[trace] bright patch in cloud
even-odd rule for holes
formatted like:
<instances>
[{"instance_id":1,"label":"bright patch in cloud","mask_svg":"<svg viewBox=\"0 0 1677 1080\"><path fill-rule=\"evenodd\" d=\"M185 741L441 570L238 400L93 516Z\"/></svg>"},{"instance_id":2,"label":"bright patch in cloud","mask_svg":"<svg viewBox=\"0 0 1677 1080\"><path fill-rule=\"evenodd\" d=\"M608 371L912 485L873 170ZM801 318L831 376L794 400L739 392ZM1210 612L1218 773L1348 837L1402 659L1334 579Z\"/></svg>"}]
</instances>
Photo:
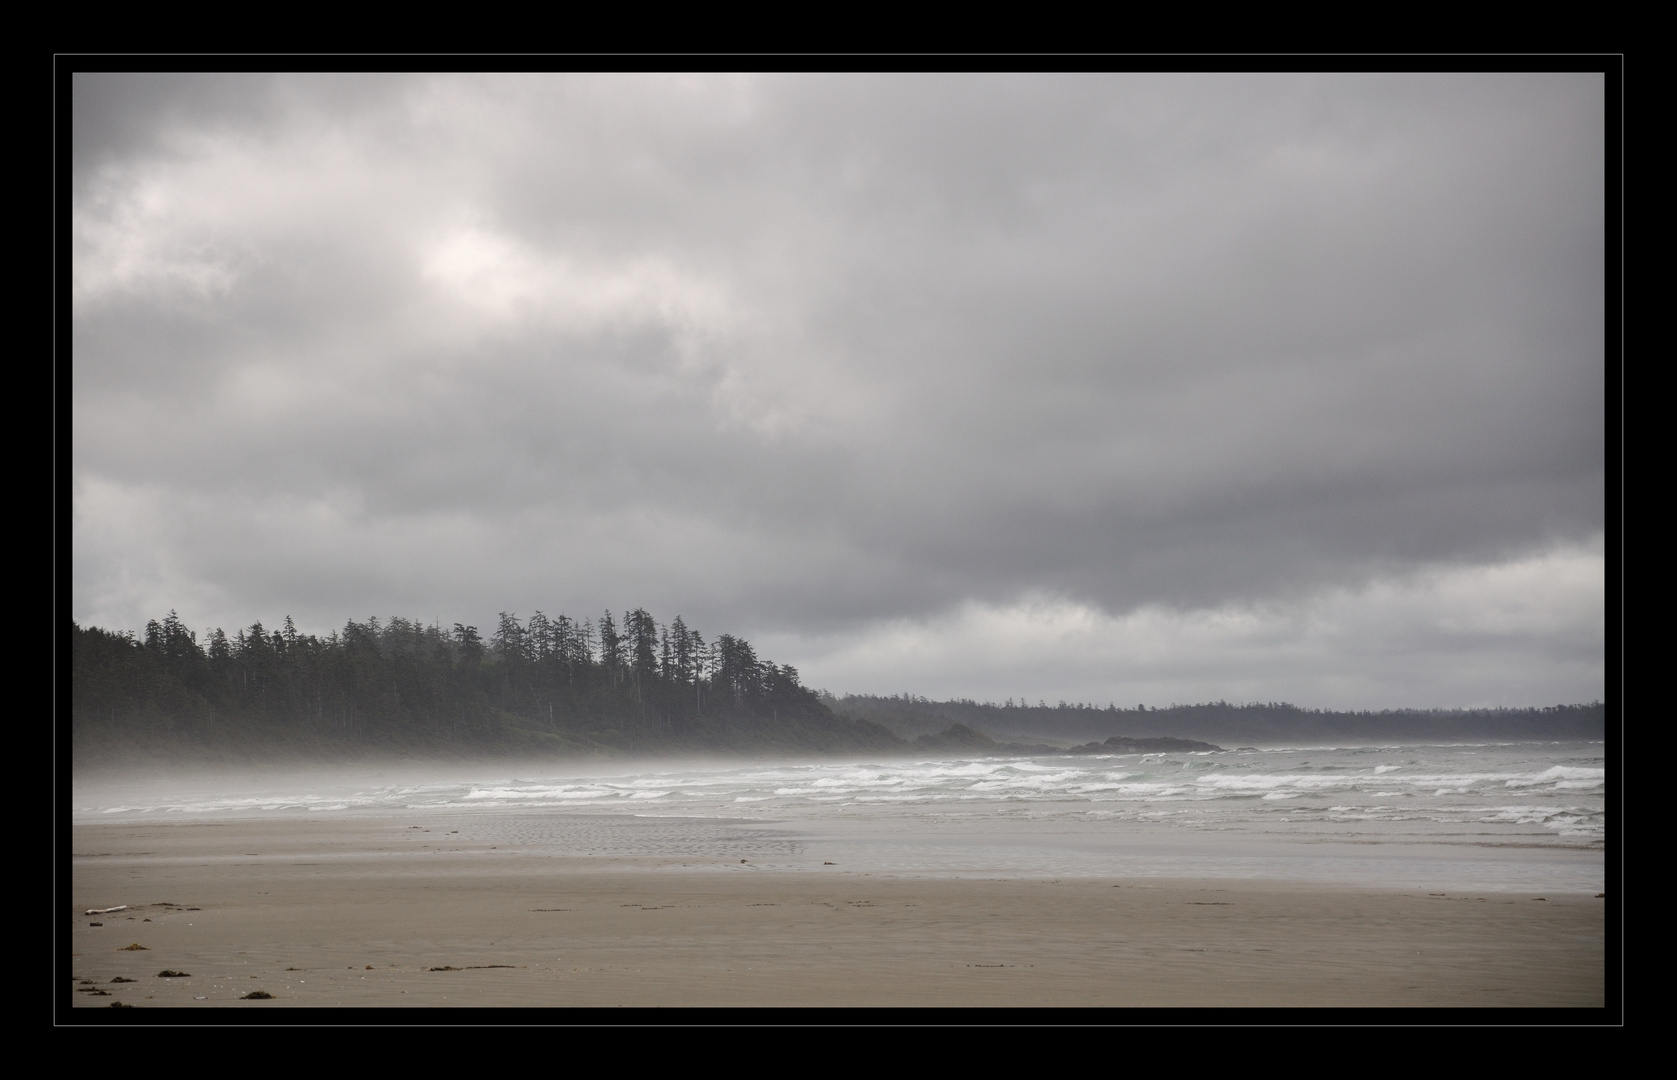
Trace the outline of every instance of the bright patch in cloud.
<instances>
[{"instance_id":1,"label":"bright patch in cloud","mask_svg":"<svg viewBox=\"0 0 1677 1080\"><path fill-rule=\"evenodd\" d=\"M793 658L808 681L840 693L914 693L933 697L1166 704L1224 699L1238 702L1286 700L1309 707L1360 708L1547 704L1598 699L1604 695L1605 568L1602 537L1593 541L1489 565L1435 567L1403 578L1378 580L1358 589L1328 589L1295 603L1236 605L1185 611L1152 604L1115 616L1077 602L1037 598L1006 606L969 603L936 620L881 622L862 632L819 640L765 639L765 649ZM1420 685L1438 700L1416 700Z\"/></svg>"}]
</instances>

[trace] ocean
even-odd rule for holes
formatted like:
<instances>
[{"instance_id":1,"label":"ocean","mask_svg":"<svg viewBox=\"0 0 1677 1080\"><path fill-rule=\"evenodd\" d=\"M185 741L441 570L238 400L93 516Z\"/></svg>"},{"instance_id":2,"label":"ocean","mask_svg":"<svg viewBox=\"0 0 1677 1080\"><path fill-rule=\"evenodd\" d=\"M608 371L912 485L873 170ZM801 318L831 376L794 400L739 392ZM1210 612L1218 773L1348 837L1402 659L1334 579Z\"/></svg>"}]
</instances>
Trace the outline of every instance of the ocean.
<instances>
[{"instance_id":1,"label":"ocean","mask_svg":"<svg viewBox=\"0 0 1677 1080\"><path fill-rule=\"evenodd\" d=\"M459 842L547 855L754 872L841 865L871 873L952 876L1080 876L1271 879L1462 891L1603 891L1610 821L1604 745L1598 741L1243 749L1222 751L1017 757L932 754L853 761L742 761L359 766L325 770L248 770L77 778L72 789L72 821L206 821L253 816L391 817L458 831Z\"/></svg>"}]
</instances>

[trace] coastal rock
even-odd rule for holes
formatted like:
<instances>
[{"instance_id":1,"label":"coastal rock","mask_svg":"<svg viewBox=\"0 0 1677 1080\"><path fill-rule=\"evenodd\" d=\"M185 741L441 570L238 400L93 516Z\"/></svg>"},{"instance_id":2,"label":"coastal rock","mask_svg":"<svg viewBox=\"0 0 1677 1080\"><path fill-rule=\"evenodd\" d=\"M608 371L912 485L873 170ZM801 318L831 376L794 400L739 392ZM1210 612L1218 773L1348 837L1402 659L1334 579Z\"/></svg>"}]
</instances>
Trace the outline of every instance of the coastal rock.
<instances>
[{"instance_id":1,"label":"coastal rock","mask_svg":"<svg viewBox=\"0 0 1677 1080\"><path fill-rule=\"evenodd\" d=\"M1101 743L1088 743L1065 752L1082 754L1101 753L1139 753L1219 751L1224 748L1209 743L1172 737L1135 738L1124 736L1114 736Z\"/></svg>"},{"instance_id":2,"label":"coastal rock","mask_svg":"<svg viewBox=\"0 0 1677 1080\"><path fill-rule=\"evenodd\" d=\"M960 723L955 723L939 734L922 734L916 738L914 745L919 748L935 750L964 750L1024 756L1064 753L1062 748L1041 744L1027 744L998 742L982 732Z\"/></svg>"},{"instance_id":3,"label":"coastal rock","mask_svg":"<svg viewBox=\"0 0 1677 1080\"><path fill-rule=\"evenodd\" d=\"M955 723L939 734L921 734L915 741L915 745L935 749L995 749L998 745L995 741L985 734L960 723Z\"/></svg>"},{"instance_id":4,"label":"coastal rock","mask_svg":"<svg viewBox=\"0 0 1677 1080\"><path fill-rule=\"evenodd\" d=\"M960 723L955 723L941 733L919 735L913 744L918 748L933 750L960 750L1023 756L1035 756L1064 754L1190 752L1218 751L1224 748L1209 743L1174 737L1144 737L1113 736L1102 743L1090 743L1068 749L1051 745L999 742L984 733Z\"/></svg>"}]
</instances>

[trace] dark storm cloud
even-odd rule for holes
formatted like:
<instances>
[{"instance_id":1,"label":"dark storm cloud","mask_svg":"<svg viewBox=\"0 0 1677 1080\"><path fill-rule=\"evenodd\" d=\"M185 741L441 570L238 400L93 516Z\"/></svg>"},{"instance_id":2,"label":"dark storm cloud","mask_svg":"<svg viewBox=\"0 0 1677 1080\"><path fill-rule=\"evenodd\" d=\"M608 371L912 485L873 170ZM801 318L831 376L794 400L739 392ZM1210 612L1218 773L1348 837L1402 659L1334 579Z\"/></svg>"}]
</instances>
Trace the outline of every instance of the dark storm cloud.
<instances>
[{"instance_id":1,"label":"dark storm cloud","mask_svg":"<svg viewBox=\"0 0 1677 1080\"><path fill-rule=\"evenodd\" d=\"M171 605L220 622L284 608L322 628L374 611L480 619L493 611L641 605L720 629L825 635L1046 595L1114 616L1150 605L1185 611L1293 600L1444 566L1487 566L1593 540L1603 524L1603 86L1600 76L1369 76L453 77L78 76L74 87L76 609L84 620L131 626Z\"/></svg>"},{"instance_id":2,"label":"dark storm cloud","mask_svg":"<svg viewBox=\"0 0 1677 1080\"><path fill-rule=\"evenodd\" d=\"M323 110L342 117L400 94L407 82L403 77L349 73L316 74L306 79L236 73L157 73L77 72L71 77L72 161L77 188L84 186L101 167L120 166L136 157L175 156L183 151L176 139L214 134L246 136L274 129L301 114L318 116Z\"/></svg>"}]
</instances>

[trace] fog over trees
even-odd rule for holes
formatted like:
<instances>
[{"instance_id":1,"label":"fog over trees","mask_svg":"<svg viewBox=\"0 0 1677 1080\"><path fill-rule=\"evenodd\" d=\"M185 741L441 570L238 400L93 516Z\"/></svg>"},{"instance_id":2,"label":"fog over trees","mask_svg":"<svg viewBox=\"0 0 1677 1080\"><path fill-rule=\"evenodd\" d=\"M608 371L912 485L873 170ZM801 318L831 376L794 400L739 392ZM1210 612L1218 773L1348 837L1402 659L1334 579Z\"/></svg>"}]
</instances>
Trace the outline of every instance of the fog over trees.
<instances>
[{"instance_id":1,"label":"fog over trees","mask_svg":"<svg viewBox=\"0 0 1677 1080\"><path fill-rule=\"evenodd\" d=\"M277 629L256 622L230 636L218 627L200 638L173 613L148 623L142 635L72 626L72 714L78 744L154 738L223 741L230 738L309 745L337 742L415 747L462 745L564 751L600 747L643 749L658 746L705 748L824 749L894 743L894 737L875 725L842 723L800 680L797 669L759 658L749 641L724 633L710 641L679 617L666 626L640 607L617 617L607 610L596 619L503 613L487 638L477 627L428 625L405 618L354 620L324 637L297 632L289 615Z\"/></svg>"},{"instance_id":2,"label":"fog over trees","mask_svg":"<svg viewBox=\"0 0 1677 1080\"><path fill-rule=\"evenodd\" d=\"M277 629L255 622L230 636L218 627L200 637L172 612L137 634L71 624L71 710L74 748L80 761L110 760L137 751L167 754L376 751L576 754L638 752L830 753L904 750L956 724L997 735L1079 741L1114 736L1188 737L1232 745L1242 742L1601 738L1605 714L1601 703L1512 709L1331 712L1283 702L1120 707L1114 703L932 701L912 694L835 696L803 686L796 668L759 658L750 641L724 633L710 640L679 616L666 625L638 608L591 618L501 613L491 634L458 622L449 627L403 618L353 620L326 636L299 633L288 615Z\"/></svg>"},{"instance_id":3,"label":"fog over trees","mask_svg":"<svg viewBox=\"0 0 1677 1080\"><path fill-rule=\"evenodd\" d=\"M1009 700L999 703L960 699L938 701L908 693L896 695L848 695L823 698L836 713L877 723L908 739L935 735L957 724L1005 739L1051 739L1074 743L1111 737L1187 737L1231 746L1246 742L1266 744L1351 744L1374 743L1602 739L1605 728L1605 705L1599 701L1538 707L1462 709L1411 708L1347 711L1302 707L1289 702L1231 703L1223 700L1195 704L1131 705Z\"/></svg>"}]
</instances>

